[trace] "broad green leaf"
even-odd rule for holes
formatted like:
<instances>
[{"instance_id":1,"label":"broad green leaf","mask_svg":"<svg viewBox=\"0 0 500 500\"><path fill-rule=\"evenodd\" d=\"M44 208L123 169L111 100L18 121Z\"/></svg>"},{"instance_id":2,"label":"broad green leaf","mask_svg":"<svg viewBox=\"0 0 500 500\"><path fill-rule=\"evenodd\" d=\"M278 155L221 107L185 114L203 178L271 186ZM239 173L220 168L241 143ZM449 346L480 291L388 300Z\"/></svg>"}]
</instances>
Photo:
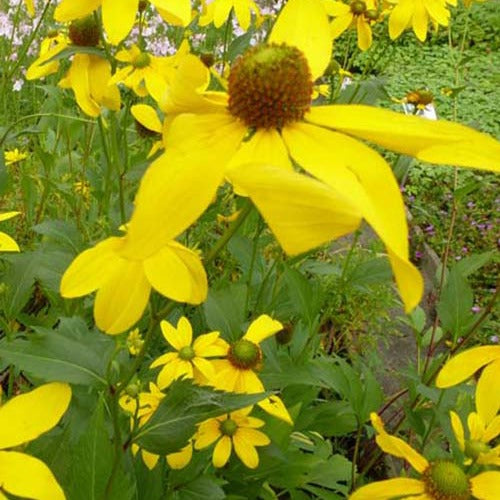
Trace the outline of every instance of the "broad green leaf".
<instances>
[{"instance_id":1,"label":"broad green leaf","mask_svg":"<svg viewBox=\"0 0 500 500\"><path fill-rule=\"evenodd\" d=\"M36 333L32 333L23 338L19 337L11 341L4 339L0 342L0 358L28 373L46 381L64 381L69 383L99 386L106 384L105 374L108 361L115 344L112 339L94 330L89 330L82 318L62 318L58 328L54 330L42 328L35 328Z\"/></svg>"},{"instance_id":2,"label":"broad green leaf","mask_svg":"<svg viewBox=\"0 0 500 500\"><path fill-rule=\"evenodd\" d=\"M498 260L498 252L491 250L493 251L486 252L479 254L473 254L462 259L455 264L457 271L465 278L472 274L488 263L493 260Z\"/></svg>"},{"instance_id":3,"label":"broad green leaf","mask_svg":"<svg viewBox=\"0 0 500 500\"><path fill-rule=\"evenodd\" d=\"M205 477L199 477L184 485L175 491L171 497L174 500L222 500L227 497L224 491L216 482L215 478Z\"/></svg>"},{"instance_id":4,"label":"broad green leaf","mask_svg":"<svg viewBox=\"0 0 500 500\"><path fill-rule=\"evenodd\" d=\"M56 242L62 246L72 251L76 254L81 250L82 244L82 240L81 233L73 222L58 220L47 220L33 227L34 231Z\"/></svg>"},{"instance_id":5,"label":"broad green leaf","mask_svg":"<svg viewBox=\"0 0 500 500\"><path fill-rule=\"evenodd\" d=\"M318 313L321 306L321 292L317 283L310 281L298 271L287 266L284 272L284 277L291 303L296 311L306 323L311 324Z\"/></svg>"},{"instance_id":6,"label":"broad green leaf","mask_svg":"<svg viewBox=\"0 0 500 500\"><path fill-rule=\"evenodd\" d=\"M134 440L137 444L150 452L163 455L180 450L196 432L196 424L213 417L241 408L252 405L263 399L266 394L233 394L195 385L189 380L178 380L172 384L167 394L155 412L145 425L140 428Z\"/></svg>"},{"instance_id":7,"label":"broad green leaf","mask_svg":"<svg viewBox=\"0 0 500 500\"><path fill-rule=\"evenodd\" d=\"M354 268L349 275L349 284L364 289L370 285L392 281L392 273L388 259L379 257L361 263Z\"/></svg>"},{"instance_id":8,"label":"broad green leaf","mask_svg":"<svg viewBox=\"0 0 500 500\"><path fill-rule=\"evenodd\" d=\"M76 54L81 53L98 56L102 58L106 57L104 50L96 47L79 46L73 45L68 47L41 64L43 66L53 61L67 59L71 56Z\"/></svg>"}]
</instances>

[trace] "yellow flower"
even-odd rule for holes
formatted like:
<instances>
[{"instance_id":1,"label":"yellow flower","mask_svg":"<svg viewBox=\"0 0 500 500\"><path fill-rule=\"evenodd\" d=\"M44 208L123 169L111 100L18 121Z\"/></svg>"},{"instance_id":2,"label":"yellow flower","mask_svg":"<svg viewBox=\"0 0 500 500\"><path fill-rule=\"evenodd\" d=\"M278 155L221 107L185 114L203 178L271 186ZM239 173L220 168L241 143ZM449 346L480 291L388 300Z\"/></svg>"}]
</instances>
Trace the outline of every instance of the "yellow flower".
<instances>
[{"instance_id":1,"label":"yellow flower","mask_svg":"<svg viewBox=\"0 0 500 500\"><path fill-rule=\"evenodd\" d=\"M406 28L412 27L415 34L419 40L423 42L426 38L429 21L437 25L448 26L450 14L446 4L456 5L456 0L399 0L391 12L389 19L389 32L391 39L397 39Z\"/></svg>"},{"instance_id":2,"label":"yellow flower","mask_svg":"<svg viewBox=\"0 0 500 500\"><path fill-rule=\"evenodd\" d=\"M199 384L210 382L215 378L215 370L213 364L205 358L217 356L222 356L226 353L225 344L219 337L219 332L213 332L198 336L193 343L191 325L187 317L180 317L176 328L167 321L161 321L161 328L165 340L177 351L167 353L156 359L149 367L153 368L164 365L157 378L157 383L161 390L166 388L176 379L183 376L194 379Z\"/></svg>"},{"instance_id":3,"label":"yellow flower","mask_svg":"<svg viewBox=\"0 0 500 500\"><path fill-rule=\"evenodd\" d=\"M40 45L39 57L31 64L27 71L26 76L27 80L32 80L42 78L58 71L60 64L58 60L47 62L69 46L69 39L63 34L55 32L57 33L52 33L43 40Z\"/></svg>"},{"instance_id":4,"label":"yellow flower","mask_svg":"<svg viewBox=\"0 0 500 500\"><path fill-rule=\"evenodd\" d=\"M456 123L428 120L362 105L324 105L311 107L313 80L321 76L330 61L332 40L326 12L320 0L290 0L281 12L266 44L252 48L235 62L231 70L228 93L206 91L211 73L192 55L181 60L161 109L173 120L165 132L166 153L150 166L147 182L140 183L136 212L142 227L149 226L148 234L152 240L159 231L154 228L168 219L162 214L169 209L163 199L165 190L172 186L171 171L178 172L182 165L185 172L177 178L191 194L191 202L199 209L202 196L208 206L220 182L227 178L240 194L247 194L259 209L285 251L290 254L298 254L354 230L363 217L384 241L406 311L416 307L423 293L422 276L409 260L407 226L403 200L390 166L376 151L357 139L363 139L424 161L499 170L500 144L492 138ZM292 159L315 178L293 171ZM193 182L194 173L204 175Z\"/></svg>"},{"instance_id":5,"label":"yellow flower","mask_svg":"<svg viewBox=\"0 0 500 500\"><path fill-rule=\"evenodd\" d=\"M376 413L371 413L372 424L377 432L376 442L383 451L399 458L405 459L420 475L420 479L406 478L396 478L375 482L362 487L349 496L350 500L388 500L394 498L407 498L423 500L438 500L443 499L466 500L470 498L472 494L476 498L486 500L496 500L500 481L500 472L494 471L483 472L473 477L468 477L460 466L449 460L438 460L430 462L401 439L390 435L385 430L382 422Z\"/></svg>"},{"instance_id":6,"label":"yellow flower","mask_svg":"<svg viewBox=\"0 0 500 500\"><path fill-rule=\"evenodd\" d=\"M19 252L20 250L18 244L8 235L6 233L0 232L0 252ZM7 220L20 214L20 212L14 211L9 212L0 213L0 222L6 220Z\"/></svg>"},{"instance_id":7,"label":"yellow flower","mask_svg":"<svg viewBox=\"0 0 500 500\"><path fill-rule=\"evenodd\" d=\"M66 496L51 471L43 462L36 458L19 451L4 451L8 448L18 448L22 445L37 438L57 425L60 419L65 412L70 402L71 392L69 385L60 383L50 383L41 386L27 393L14 397L0 407L0 463L0 481L1 487L0 498L7 499L3 492L19 497L28 498L38 500L64 500Z\"/></svg>"},{"instance_id":8,"label":"yellow flower","mask_svg":"<svg viewBox=\"0 0 500 500\"><path fill-rule=\"evenodd\" d=\"M33 17L35 14L34 0L24 0L25 5L28 12L31 17Z\"/></svg>"},{"instance_id":9,"label":"yellow flower","mask_svg":"<svg viewBox=\"0 0 500 500\"><path fill-rule=\"evenodd\" d=\"M207 291L206 275L198 254L172 240L158 250L149 252L145 248L146 255L127 256L127 247L129 235L122 237L111 237L99 243L94 247L83 252L73 261L63 275L61 283L61 296L68 298L79 297L97 291L94 307L94 315L97 326L108 334L118 334L133 326L141 317L147 305L152 288L168 298L193 304L201 303L205 298Z\"/></svg>"},{"instance_id":10,"label":"yellow flower","mask_svg":"<svg viewBox=\"0 0 500 500\"><path fill-rule=\"evenodd\" d=\"M112 44L116 45L126 37L130 32L135 22L139 4L139 0L62 0L55 10L54 17L58 22L67 22L87 16L100 7L102 8L102 17L105 30L109 40ZM190 0L150 0L165 20L170 23L182 26L187 26L191 20L191 9Z\"/></svg>"},{"instance_id":11,"label":"yellow flower","mask_svg":"<svg viewBox=\"0 0 500 500\"><path fill-rule=\"evenodd\" d=\"M127 343L128 349L131 355L135 356L141 351L144 341L140 333L138 328L134 328L129 334L127 338Z\"/></svg>"},{"instance_id":12,"label":"yellow flower","mask_svg":"<svg viewBox=\"0 0 500 500\"><path fill-rule=\"evenodd\" d=\"M223 467L229 460L233 446L236 454L240 459L244 465L252 469L258 467L259 459L256 447L269 445L270 440L263 432L256 430L265 424L262 420L249 416L252 407L237 411L218 417L212 418L200 424L197 432L194 438L195 442L194 449L203 449L217 442L213 452L212 460L215 467Z\"/></svg>"},{"instance_id":13,"label":"yellow flower","mask_svg":"<svg viewBox=\"0 0 500 500\"><path fill-rule=\"evenodd\" d=\"M163 126L154 108L145 104L139 104L131 106L131 113L136 121L136 128L138 128L139 135L144 136L156 136L161 137ZM147 157L149 158L163 148L163 142L160 140L156 140L153 144L151 149Z\"/></svg>"},{"instance_id":14,"label":"yellow flower","mask_svg":"<svg viewBox=\"0 0 500 500\"><path fill-rule=\"evenodd\" d=\"M11 165L15 163L17 163L27 158L28 155L26 153L20 152L18 148L14 148L16 149L9 151L5 151L4 155L5 165Z\"/></svg>"},{"instance_id":15,"label":"yellow flower","mask_svg":"<svg viewBox=\"0 0 500 500\"><path fill-rule=\"evenodd\" d=\"M377 5L375 0L351 0L349 4L338 1L325 1L324 4L328 14L336 19L331 22L332 35L334 39L338 38L346 30L352 25L357 29L358 39L358 47L363 51L369 49L372 44L372 34L371 25L378 20L379 16Z\"/></svg>"},{"instance_id":16,"label":"yellow flower","mask_svg":"<svg viewBox=\"0 0 500 500\"><path fill-rule=\"evenodd\" d=\"M258 5L252 0L214 0L208 4L203 0L204 8L204 12L200 17L199 22L199 26L205 26L213 22L215 27L219 28L227 21L233 9L237 20L242 29L246 31L249 28L251 20L251 12L255 13L257 24L261 18Z\"/></svg>"}]
</instances>

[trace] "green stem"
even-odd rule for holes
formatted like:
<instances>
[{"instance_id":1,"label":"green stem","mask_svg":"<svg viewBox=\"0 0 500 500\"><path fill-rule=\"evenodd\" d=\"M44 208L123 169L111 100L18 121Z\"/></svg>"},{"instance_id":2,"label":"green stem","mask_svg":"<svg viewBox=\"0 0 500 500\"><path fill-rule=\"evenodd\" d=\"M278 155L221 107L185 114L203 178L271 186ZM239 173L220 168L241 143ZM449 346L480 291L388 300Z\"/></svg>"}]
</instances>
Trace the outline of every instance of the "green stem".
<instances>
[{"instance_id":1,"label":"green stem","mask_svg":"<svg viewBox=\"0 0 500 500\"><path fill-rule=\"evenodd\" d=\"M358 420L358 425L355 444L352 461L351 472L351 491L355 490L356 484L356 467L359 454L360 443L363 426Z\"/></svg>"}]
</instances>

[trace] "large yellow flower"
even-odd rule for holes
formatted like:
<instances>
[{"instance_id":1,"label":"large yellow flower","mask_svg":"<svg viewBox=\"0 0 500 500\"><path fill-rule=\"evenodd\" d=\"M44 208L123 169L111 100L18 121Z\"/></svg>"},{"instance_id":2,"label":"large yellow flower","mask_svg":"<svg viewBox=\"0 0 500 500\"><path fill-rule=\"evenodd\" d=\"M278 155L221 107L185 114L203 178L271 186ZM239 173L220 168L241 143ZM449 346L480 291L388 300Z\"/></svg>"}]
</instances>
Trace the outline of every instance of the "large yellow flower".
<instances>
[{"instance_id":1,"label":"large yellow flower","mask_svg":"<svg viewBox=\"0 0 500 500\"><path fill-rule=\"evenodd\" d=\"M215 367L207 358L225 355L227 351L224 344L219 338L219 332L212 332L199 336L193 341L192 337L193 333L189 320L185 317L180 317L176 328L167 321L161 321L161 327L162 333L166 341L175 348L177 352L169 352L157 358L149 367L153 368L164 365L157 378L157 385L162 389L166 388L176 379L183 376L194 379L198 384L210 382L215 378Z\"/></svg>"},{"instance_id":2,"label":"large yellow flower","mask_svg":"<svg viewBox=\"0 0 500 500\"><path fill-rule=\"evenodd\" d=\"M415 34L420 41L425 41L429 22L432 22L437 25L448 26L449 23L450 13L447 7L448 4L456 6L456 0L398 0L389 17L389 34L392 39L397 39L406 28L412 27Z\"/></svg>"},{"instance_id":3,"label":"large yellow flower","mask_svg":"<svg viewBox=\"0 0 500 500\"><path fill-rule=\"evenodd\" d=\"M71 392L69 385L60 383L50 383L39 387L28 393L16 396L0 407L0 463L0 499L7 500L3 492L20 497L38 500L64 500L66 496L49 468L40 460L19 451L4 451L8 448L17 448L21 445L37 438L57 425L60 419L65 412L70 402Z\"/></svg>"},{"instance_id":4,"label":"large yellow flower","mask_svg":"<svg viewBox=\"0 0 500 500\"><path fill-rule=\"evenodd\" d=\"M408 234L403 201L391 168L379 154L357 138L371 141L400 153L414 156L424 161L499 170L500 144L490 137L458 124L442 121L435 122L362 105L328 105L311 107L313 80L321 76L330 60L332 42L327 14L320 0L290 0L283 9L270 35L268 44L252 48L233 65L229 79L229 93L204 91L208 85L210 72L192 56L184 59L172 81L162 108L168 116L165 138L166 153L151 166L139 190L136 213L144 229L147 225L149 241L162 235L159 222L167 219L162 215L168 208L162 199L171 185L171 170L183 165L186 170L203 172L203 185L184 185L196 203L202 195L209 200L224 177L232 182L238 193L247 193L257 206L286 252L292 254L303 252L355 229L363 216L384 242L406 310L411 310L420 300L423 289L421 274L408 260ZM292 171L292 160L321 182Z\"/></svg>"},{"instance_id":5,"label":"large yellow flower","mask_svg":"<svg viewBox=\"0 0 500 500\"><path fill-rule=\"evenodd\" d=\"M105 29L110 42L115 45L122 41L129 33L134 25L139 6L139 0L62 0L56 9L54 16L57 21L62 22L67 22L87 16L100 7L102 8L102 16ZM191 9L190 0L150 0L150 1L166 21L181 26L187 26L191 20Z\"/></svg>"},{"instance_id":6,"label":"large yellow flower","mask_svg":"<svg viewBox=\"0 0 500 500\"><path fill-rule=\"evenodd\" d=\"M233 446L236 454L245 465L250 468L257 468L259 459L256 447L269 445L270 440L265 434L257 429L264 425L263 420L248 416L253 407L250 407L218 417L213 418L201 423L195 436L195 449L203 449L217 442L213 452L212 462L215 467L223 467L229 460Z\"/></svg>"},{"instance_id":7,"label":"large yellow flower","mask_svg":"<svg viewBox=\"0 0 500 500\"><path fill-rule=\"evenodd\" d=\"M19 252L20 250L18 245L14 239L5 233L0 232L0 252ZM14 211L9 212L0 213L0 222L6 220L7 220L20 214L20 212Z\"/></svg>"},{"instance_id":8,"label":"large yellow flower","mask_svg":"<svg viewBox=\"0 0 500 500\"><path fill-rule=\"evenodd\" d=\"M350 500L389 500L395 498L405 498L423 500L438 500L442 499L467 500L472 496L482 500L495 500L498 496L500 481L500 471L488 471L480 473L473 477L468 477L460 466L449 460L438 460L430 462L423 456L401 439L388 434L385 430L382 422L376 413L371 413L371 422L377 433L376 442L383 451L399 458L405 459L420 475L420 479L406 478L396 478L375 482L362 487L349 496Z\"/></svg>"}]
</instances>

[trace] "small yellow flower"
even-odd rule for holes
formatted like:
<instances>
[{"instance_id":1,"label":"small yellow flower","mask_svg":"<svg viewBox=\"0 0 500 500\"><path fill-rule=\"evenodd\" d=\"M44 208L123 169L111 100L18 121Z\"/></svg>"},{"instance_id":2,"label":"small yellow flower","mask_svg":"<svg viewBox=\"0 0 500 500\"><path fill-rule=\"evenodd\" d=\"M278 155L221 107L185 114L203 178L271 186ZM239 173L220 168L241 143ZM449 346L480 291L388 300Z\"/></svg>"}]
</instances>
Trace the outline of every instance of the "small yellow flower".
<instances>
[{"instance_id":1,"label":"small yellow flower","mask_svg":"<svg viewBox=\"0 0 500 500\"><path fill-rule=\"evenodd\" d=\"M19 162L27 158L28 156L25 152L20 152L18 148L14 148L16 149L9 151L5 151L4 156L5 161L5 165L11 165Z\"/></svg>"},{"instance_id":2,"label":"small yellow flower","mask_svg":"<svg viewBox=\"0 0 500 500\"><path fill-rule=\"evenodd\" d=\"M370 419L377 433L376 442L383 451L397 457L405 459L420 475L420 479L408 478L396 478L379 481L364 486L357 490L350 496L350 500L388 500L396 497L401 498L428 500L438 500L443 499L466 500L471 498L471 493L476 498L486 500L495 500L498 496L498 486L500 479L500 472L494 471L481 472L473 477L468 477L461 467L449 460L437 460L430 462L423 456L401 439L388 434L385 430L381 418L373 412Z\"/></svg>"},{"instance_id":3,"label":"small yellow flower","mask_svg":"<svg viewBox=\"0 0 500 500\"><path fill-rule=\"evenodd\" d=\"M90 199L90 186L89 182L85 181L77 181L73 183L73 189L75 193L81 195L81 196L85 202L86 203L88 203Z\"/></svg>"},{"instance_id":4,"label":"small yellow flower","mask_svg":"<svg viewBox=\"0 0 500 500\"><path fill-rule=\"evenodd\" d=\"M68 47L70 42L66 35L56 32L49 34L40 44L39 56L30 66L27 71L26 76L27 80L32 80L42 78L58 71L60 64L59 60L54 60L50 62L47 62Z\"/></svg>"},{"instance_id":5,"label":"small yellow flower","mask_svg":"<svg viewBox=\"0 0 500 500\"><path fill-rule=\"evenodd\" d=\"M212 418L200 424L197 432L194 438L195 442L194 449L203 449L217 442L213 452L212 460L215 467L222 467L226 464L230 457L233 447L236 454L246 467L254 469L258 466L259 459L256 447L269 445L270 440L263 432L256 430L265 424L262 420L249 416L252 407L250 407L218 417Z\"/></svg>"},{"instance_id":6,"label":"small yellow flower","mask_svg":"<svg viewBox=\"0 0 500 500\"><path fill-rule=\"evenodd\" d=\"M5 233L0 232L0 252L19 252L20 250L18 245L15 240ZM20 212L14 211L9 212L0 213L0 222L6 220L7 220L20 214Z\"/></svg>"},{"instance_id":7,"label":"small yellow flower","mask_svg":"<svg viewBox=\"0 0 500 500\"><path fill-rule=\"evenodd\" d=\"M253 12L256 17L257 25L261 20L260 11L258 5L252 0L214 0L209 4L204 0L204 12L200 17L199 22L199 26L206 26L213 22L216 28L221 27L228 19L233 9L237 20L242 29L246 31L249 27L251 22L251 13Z\"/></svg>"},{"instance_id":8,"label":"small yellow flower","mask_svg":"<svg viewBox=\"0 0 500 500\"><path fill-rule=\"evenodd\" d=\"M157 383L161 390L166 388L176 379L183 376L194 379L197 383L202 384L212 381L215 376L215 370L213 364L205 358L224 355L226 351L224 343L219 337L219 332L212 332L199 336L193 341L192 337L193 333L189 320L185 317L180 317L176 328L167 321L161 321L161 328L165 340L177 351L167 353L156 359L149 367L153 368L164 365L157 378Z\"/></svg>"},{"instance_id":9,"label":"small yellow flower","mask_svg":"<svg viewBox=\"0 0 500 500\"><path fill-rule=\"evenodd\" d=\"M32 17L35 15L35 11L34 0L24 0L25 5L28 12L31 17Z\"/></svg>"},{"instance_id":10,"label":"small yellow flower","mask_svg":"<svg viewBox=\"0 0 500 500\"><path fill-rule=\"evenodd\" d=\"M127 338L127 343L128 349L131 355L135 356L141 351L144 341L140 333L138 328L134 328L129 334Z\"/></svg>"},{"instance_id":11,"label":"small yellow flower","mask_svg":"<svg viewBox=\"0 0 500 500\"><path fill-rule=\"evenodd\" d=\"M15 397L0 406L0 453L0 481L1 487L0 498L6 498L2 492L18 497L40 500L64 500L66 496L49 468L39 459L18 451L23 444L33 440L55 427L67 409L71 399L71 390L70 385L56 382L43 385L27 393ZM16 448L16 451L5 451L9 448Z\"/></svg>"}]
</instances>

